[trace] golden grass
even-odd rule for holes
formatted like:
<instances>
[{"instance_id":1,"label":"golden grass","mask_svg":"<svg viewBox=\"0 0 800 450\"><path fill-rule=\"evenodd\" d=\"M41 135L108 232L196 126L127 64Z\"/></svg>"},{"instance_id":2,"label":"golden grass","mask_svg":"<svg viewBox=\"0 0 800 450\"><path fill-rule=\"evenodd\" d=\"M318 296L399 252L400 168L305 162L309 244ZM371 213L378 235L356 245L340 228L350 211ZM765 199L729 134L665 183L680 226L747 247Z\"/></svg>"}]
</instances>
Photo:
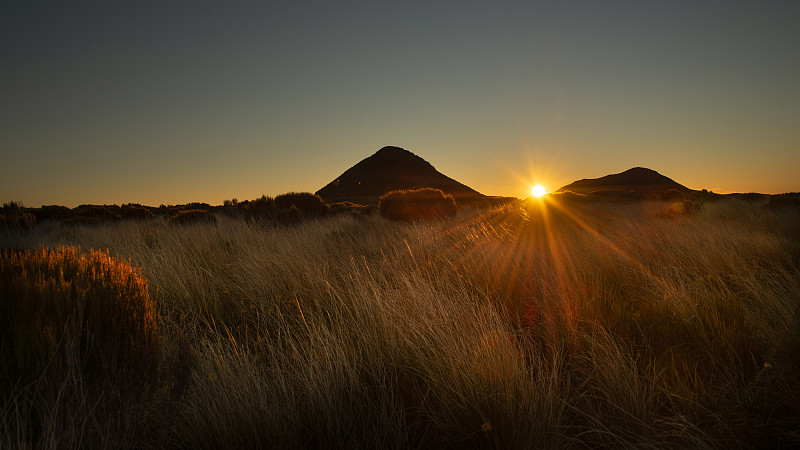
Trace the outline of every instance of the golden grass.
<instances>
[{"instance_id":1,"label":"golden grass","mask_svg":"<svg viewBox=\"0 0 800 450\"><path fill-rule=\"evenodd\" d=\"M768 211L755 204L735 202L707 204L701 213L685 216L670 214L663 202L569 205L540 201L477 211L462 210L454 220L411 223L345 216L305 222L295 227L263 227L219 216L217 225L167 226L160 222L115 224L89 228L63 228L43 223L31 232L7 232L0 245L20 247L71 245L109 250L139 267L158 300L163 352L159 374L151 381L157 394L147 397L131 447L220 448L306 447L379 448L751 447L797 445L800 426L800 238L796 231L800 216L794 211ZM58 447L59 436L26 434L25 408L35 408L7 393L0 423L6 447Z\"/></svg>"}]
</instances>

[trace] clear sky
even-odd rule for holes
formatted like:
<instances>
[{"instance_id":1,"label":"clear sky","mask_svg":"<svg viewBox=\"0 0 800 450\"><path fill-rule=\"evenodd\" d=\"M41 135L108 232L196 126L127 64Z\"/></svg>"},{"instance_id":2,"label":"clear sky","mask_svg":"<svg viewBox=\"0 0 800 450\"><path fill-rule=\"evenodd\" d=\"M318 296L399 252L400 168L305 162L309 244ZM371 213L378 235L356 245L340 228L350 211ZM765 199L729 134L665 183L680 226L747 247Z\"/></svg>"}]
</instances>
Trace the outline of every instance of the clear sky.
<instances>
[{"instance_id":1,"label":"clear sky","mask_svg":"<svg viewBox=\"0 0 800 450\"><path fill-rule=\"evenodd\" d=\"M0 5L0 201L20 200L26 205L136 202L152 205L198 201L218 204L229 198L247 199L293 191L316 191L357 162L389 144L403 147L426 159L445 174L485 194L526 197L537 181L552 190L580 178L593 178L639 166L651 168L687 186L723 192L800 192L800 1L418 1L224 2L214 1L51 2L12 0Z\"/></svg>"}]
</instances>

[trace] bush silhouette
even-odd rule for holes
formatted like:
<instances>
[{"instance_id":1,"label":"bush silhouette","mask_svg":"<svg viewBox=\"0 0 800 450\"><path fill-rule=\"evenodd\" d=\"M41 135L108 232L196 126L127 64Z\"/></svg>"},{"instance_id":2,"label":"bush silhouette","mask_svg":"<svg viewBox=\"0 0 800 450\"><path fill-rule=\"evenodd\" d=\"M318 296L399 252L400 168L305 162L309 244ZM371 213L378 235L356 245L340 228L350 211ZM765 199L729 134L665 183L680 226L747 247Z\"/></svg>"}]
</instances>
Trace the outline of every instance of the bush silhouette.
<instances>
[{"instance_id":1,"label":"bush silhouette","mask_svg":"<svg viewBox=\"0 0 800 450\"><path fill-rule=\"evenodd\" d=\"M195 209L179 211L178 213L169 219L169 223L172 225L185 225L203 223L217 224L217 220L215 216L208 211Z\"/></svg>"},{"instance_id":2,"label":"bush silhouette","mask_svg":"<svg viewBox=\"0 0 800 450\"><path fill-rule=\"evenodd\" d=\"M438 189L424 188L413 190L402 190L392 191L384 195L380 199L378 207L380 214L384 217L395 220L415 220L420 219L454 217L457 210L457 206L453 196Z\"/></svg>"},{"instance_id":3,"label":"bush silhouette","mask_svg":"<svg viewBox=\"0 0 800 450\"><path fill-rule=\"evenodd\" d=\"M109 210L110 208L106 206L94 205L80 205L72 210L73 216L77 216L95 218L102 220L109 220L114 216L113 212Z\"/></svg>"},{"instance_id":4,"label":"bush silhouette","mask_svg":"<svg viewBox=\"0 0 800 450\"><path fill-rule=\"evenodd\" d=\"M783 194L771 196L768 202L765 207L772 210L789 209L800 209L800 193L786 193L788 194Z\"/></svg>"},{"instance_id":5,"label":"bush silhouette","mask_svg":"<svg viewBox=\"0 0 800 450\"><path fill-rule=\"evenodd\" d=\"M5 203L0 210L0 229L5 228L17 230L20 229L26 230L32 228L36 222L36 217L32 214L26 211L26 208L20 204L12 201L13 202Z\"/></svg>"},{"instance_id":6,"label":"bush silhouette","mask_svg":"<svg viewBox=\"0 0 800 450\"><path fill-rule=\"evenodd\" d=\"M290 225L298 223L303 220L303 213L295 205L291 205L289 208L280 210L278 212L277 218L279 223L285 225Z\"/></svg>"},{"instance_id":7,"label":"bush silhouette","mask_svg":"<svg viewBox=\"0 0 800 450\"><path fill-rule=\"evenodd\" d=\"M320 217L326 215L329 211L328 207L320 196L305 192L301 193L291 192L290 193L279 195L274 200L277 210L281 211L288 210L294 205L305 218Z\"/></svg>"},{"instance_id":8,"label":"bush silhouette","mask_svg":"<svg viewBox=\"0 0 800 450\"><path fill-rule=\"evenodd\" d=\"M122 218L127 219L146 219L154 217L154 214L148 209L144 207L127 204L129 205L122 205L120 214Z\"/></svg>"},{"instance_id":9,"label":"bush silhouette","mask_svg":"<svg viewBox=\"0 0 800 450\"><path fill-rule=\"evenodd\" d=\"M38 221L55 220L62 220L70 217L72 213L71 209L64 206L56 205L47 205L36 209L34 213Z\"/></svg>"},{"instance_id":10,"label":"bush silhouette","mask_svg":"<svg viewBox=\"0 0 800 450\"><path fill-rule=\"evenodd\" d=\"M0 255L0 375L4 388L17 384L25 385L40 379L62 380L65 372L78 371L88 383L99 384L118 381L117 388L132 389L131 383L143 382L153 375L158 360L159 340L155 306L150 296L147 283L138 270L104 252L94 250L81 256L75 247L63 247L55 250L4 250Z\"/></svg>"},{"instance_id":11,"label":"bush silhouette","mask_svg":"<svg viewBox=\"0 0 800 450\"><path fill-rule=\"evenodd\" d=\"M223 214L229 217L238 217L241 215L240 206L238 199L234 198L230 200L224 200L223 203L222 210Z\"/></svg>"},{"instance_id":12,"label":"bush silhouette","mask_svg":"<svg viewBox=\"0 0 800 450\"><path fill-rule=\"evenodd\" d=\"M358 217L364 216L374 212L374 206L372 207L347 201L330 204L330 210L333 215L341 215L343 214Z\"/></svg>"},{"instance_id":13,"label":"bush silhouette","mask_svg":"<svg viewBox=\"0 0 800 450\"><path fill-rule=\"evenodd\" d=\"M263 195L259 198L251 201L245 202L244 208L243 208L245 219L249 221L265 222L274 220L276 215L276 206L274 198Z\"/></svg>"}]
</instances>

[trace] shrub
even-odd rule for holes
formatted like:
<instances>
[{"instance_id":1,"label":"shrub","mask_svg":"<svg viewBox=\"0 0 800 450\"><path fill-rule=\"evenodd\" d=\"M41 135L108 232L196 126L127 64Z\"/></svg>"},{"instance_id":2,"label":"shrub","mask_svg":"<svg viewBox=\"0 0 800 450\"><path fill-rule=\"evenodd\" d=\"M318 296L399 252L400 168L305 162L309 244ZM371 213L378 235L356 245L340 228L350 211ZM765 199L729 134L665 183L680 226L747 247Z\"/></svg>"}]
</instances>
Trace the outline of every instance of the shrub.
<instances>
[{"instance_id":1,"label":"shrub","mask_svg":"<svg viewBox=\"0 0 800 450\"><path fill-rule=\"evenodd\" d=\"M154 217L154 214L148 209L144 207L132 205L123 205L120 212L121 218L128 219L148 219Z\"/></svg>"},{"instance_id":2,"label":"shrub","mask_svg":"<svg viewBox=\"0 0 800 450\"><path fill-rule=\"evenodd\" d=\"M5 228L17 230L18 229L22 229L26 230L32 228L36 222L36 217L32 214L26 211L26 208L19 203L11 201L13 202L5 203L0 210L0 229Z\"/></svg>"},{"instance_id":3,"label":"shrub","mask_svg":"<svg viewBox=\"0 0 800 450\"><path fill-rule=\"evenodd\" d=\"M222 210L223 214L229 217L238 217L240 214L239 204L238 199L234 198L230 200L224 200Z\"/></svg>"},{"instance_id":4,"label":"shrub","mask_svg":"<svg viewBox=\"0 0 800 450\"><path fill-rule=\"evenodd\" d=\"M202 223L216 224L217 222L216 217L211 213L204 210L193 209L179 212L168 220L171 225L184 225Z\"/></svg>"},{"instance_id":5,"label":"shrub","mask_svg":"<svg viewBox=\"0 0 800 450\"><path fill-rule=\"evenodd\" d=\"M685 197L681 192L676 189L670 189L660 193L659 198L661 201L668 202L680 202L684 201Z\"/></svg>"},{"instance_id":6,"label":"shrub","mask_svg":"<svg viewBox=\"0 0 800 450\"><path fill-rule=\"evenodd\" d=\"M210 211L214 209L210 204L202 202L193 202L182 205L179 206L181 210L199 210Z\"/></svg>"},{"instance_id":7,"label":"shrub","mask_svg":"<svg viewBox=\"0 0 800 450\"><path fill-rule=\"evenodd\" d=\"M364 205L346 201L342 202L332 203L330 206L330 210L332 214L337 215L345 214L357 217L365 216L374 212L374 207Z\"/></svg>"},{"instance_id":8,"label":"shrub","mask_svg":"<svg viewBox=\"0 0 800 450\"><path fill-rule=\"evenodd\" d=\"M63 379L63 370L78 370L91 384L102 384L109 380L118 380L127 389L150 376L156 368L159 344L156 310L145 281L139 270L105 252L93 251L81 256L75 247L62 247L55 250L4 250L0 256L0 374L4 388L17 384L26 385L50 374L54 382Z\"/></svg>"},{"instance_id":9,"label":"shrub","mask_svg":"<svg viewBox=\"0 0 800 450\"><path fill-rule=\"evenodd\" d=\"M295 205L291 205L288 209L283 209L278 211L277 219L280 224L287 225L295 224L300 222L303 218L303 214Z\"/></svg>"},{"instance_id":10,"label":"shrub","mask_svg":"<svg viewBox=\"0 0 800 450\"><path fill-rule=\"evenodd\" d=\"M783 194L771 196L766 206L767 209L777 210L782 209L800 209L800 193L789 193L787 194Z\"/></svg>"},{"instance_id":11,"label":"shrub","mask_svg":"<svg viewBox=\"0 0 800 450\"><path fill-rule=\"evenodd\" d=\"M330 210L320 196L306 192L302 193L290 192L290 193L279 195L274 200L277 210L289 210L293 205L301 212L303 216L307 218L325 216Z\"/></svg>"},{"instance_id":12,"label":"shrub","mask_svg":"<svg viewBox=\"0 0 800 450\"><path fill-rule=\"evenodd\" d=\"M43 206L35 210L34 213L36 217L38 222L49 220L62 220L70 217L71 213L71 209L64 206L56 205L46 205L48 206Z\"/></svg>"},{"instance_id":13,"label":"shrub","mask_svg":"<svg viewBox=\"0 0 800 450\"><path fill-rule=\"evenodd\" d=\"M456 203L451 194L446 194L438 189L425 188L413 190L398 190L387 193L380 198L378 207L380 214L384 217L395 220L412 220L434 218L454 217L457 210Z\"/></svg>"},{"instance_id":14,"label":"shrub","mask_svg":"<svg viewBox=\"0 0 800 450\"><path fill-rule=\"evenodd\" d=\"M690 196L694 199L701 202L709 202L722 200L723 196L715 193L706 189L701 189L703 190L693 192Z\"/></svg>"},{"instance_id":15,"label":"shrub","mask_svg":"<svg viewBox=\"0 0 800 450\"><path fill-rule=\"evenodd\" d=\"M275 220L276 206L274 198L263 195L261 197L252 201L248 201L244 206L244 211L245 219L249 221L252 220L262 222Z\"/></svg>"},{"instance_id":16,"label":"shrub","mask_svg":"<svg viewBox=\"0 0 800 450\"><path fill-rule=\"evenodd\" d=\"M77 216L97 218L103 220L109 220L114 214L114 212L110 210L114 207L95 205L80 205L72 210L73 216Z\"/></svg>"}]
</instances>

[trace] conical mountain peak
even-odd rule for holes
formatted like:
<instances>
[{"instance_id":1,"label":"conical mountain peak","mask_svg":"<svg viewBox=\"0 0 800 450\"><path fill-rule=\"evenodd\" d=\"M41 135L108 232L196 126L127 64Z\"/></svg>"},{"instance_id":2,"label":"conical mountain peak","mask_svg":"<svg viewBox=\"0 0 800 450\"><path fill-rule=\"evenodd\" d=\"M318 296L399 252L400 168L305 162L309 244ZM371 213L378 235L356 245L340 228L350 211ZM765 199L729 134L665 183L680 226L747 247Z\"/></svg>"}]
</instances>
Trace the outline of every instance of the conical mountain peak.
<instances>
[{"instance_id":1,"label":"conical mountain peak","mask_svg":"<svg viewBox=\"0 0 800 450\"><path fill-rule=\"evenodd\" d=\"M409 151L395 146L386 146L346 171L316 193L328 202L349 201L360 203L376 203L380 196L392 190L422 188L426 187L439 189L452 195L457 199L483 197L480 193L440 173L429 162Z\"/></svg>"},{"instance_id":2,"label":"conical mountain peak","mask_svg":"<svg viewBox=\"0 0 800 450\"><path fill-rule=\"evenodd\" d=\"M579 180L562 187L557 191L570 191L578 193L586 193L602 191L618 191L646 193L662 192L667 190L674 189L683 192L688 192L692 190L661 174L654 170L642 167L635 167L620 173L607 175L599 178Z\"/></svg>"}]
</instances>

